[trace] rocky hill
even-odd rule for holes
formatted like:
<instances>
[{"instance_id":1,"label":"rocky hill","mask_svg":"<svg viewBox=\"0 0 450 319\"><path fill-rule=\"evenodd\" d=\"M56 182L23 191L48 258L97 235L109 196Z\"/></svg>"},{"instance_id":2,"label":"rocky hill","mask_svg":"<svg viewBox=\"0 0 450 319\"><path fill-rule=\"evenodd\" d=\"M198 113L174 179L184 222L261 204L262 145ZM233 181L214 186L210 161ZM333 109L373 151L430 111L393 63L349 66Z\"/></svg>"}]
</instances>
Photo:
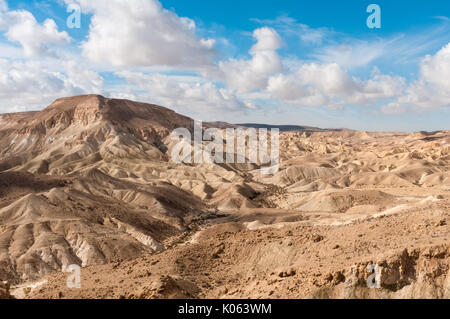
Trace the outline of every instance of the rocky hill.
<instances>
[{"instance_id":1,"label":"rocky hill","mask_svg":"<svg viewBox=\"0 0 450 319\"><path fill-rule=\"evenodd\" d=\"M177 164L171 161L169 154L174 145L169 133L180 127L193 128L193 120L160 106L88 95L57 100L42 111L0 115L0 282L9 281L13 295L20 298L120 298L222 297L313 298L450 297L450 132L387 133L290 129L280 133L281 166L279 171L271 175L259 175L256 165L230 164ZM82 266L82 289L69 289L65 286L67 274L63 272L71 263ZM365 283L369 274L363 270L374 262L382 268L380 289L370 290ZM204 125L223 129L236 126L218 122Z\"/></svg>"}]
</instances>

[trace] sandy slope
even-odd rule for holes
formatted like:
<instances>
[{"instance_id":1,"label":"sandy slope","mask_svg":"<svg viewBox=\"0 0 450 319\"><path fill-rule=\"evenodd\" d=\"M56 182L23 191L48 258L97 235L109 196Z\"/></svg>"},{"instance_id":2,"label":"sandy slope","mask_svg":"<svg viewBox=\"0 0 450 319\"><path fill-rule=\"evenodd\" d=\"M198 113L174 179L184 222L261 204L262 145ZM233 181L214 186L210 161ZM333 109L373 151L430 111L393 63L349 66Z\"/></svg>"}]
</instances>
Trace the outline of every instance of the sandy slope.
<instances>
[{"instance_id":1,"label":"sandy slope","mask_svg":"<svg viewBox=\"0 0 450 319\"><path fill-rule=\"evenodd\" d=\"M41 112L0 115L0 280L7 280L16 286L11 290L17 297L46 298L74 297L83 298L258 297L320 298L385 297L450 297L449 252L450 234L450 132L417 133L315 132L292 131L280 133L282 166L278 173L268 176L260 175L256 166L217 164L184 165L172 163L168 155L174 144L169 135L174 128L183 127L192 128L192 120L157 106L91 95L57 100ZM57 273L74 263L82 266L82 289L71 290L65 287L66 273ZM365 266L374 262L382 268L380 289L367 289Z\"/></svg>"}]
</instances>

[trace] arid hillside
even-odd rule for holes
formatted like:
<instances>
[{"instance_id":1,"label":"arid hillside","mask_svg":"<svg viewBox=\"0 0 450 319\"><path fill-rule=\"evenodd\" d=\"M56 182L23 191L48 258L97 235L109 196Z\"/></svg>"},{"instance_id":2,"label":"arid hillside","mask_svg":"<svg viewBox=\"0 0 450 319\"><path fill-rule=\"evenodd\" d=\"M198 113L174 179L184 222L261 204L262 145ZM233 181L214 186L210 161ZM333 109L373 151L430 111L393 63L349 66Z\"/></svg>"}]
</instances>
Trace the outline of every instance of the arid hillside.
<instances>
[{"instance_id":1,"label":"arid hillside","mask_svg":"<svg viewBox=\"0 0 450 319\"><path fill-rule=\"evenodd\" d=\"M281 168L273 175L262 175L255 164L176 164L169 156L175 142L169 136L174 129L182 127L192 130L193 120L162 107L148 104L89 95L57 100L43 111L0 115L0 282L8 280L13 295L19 298L249 298L403 298L450 298L450 132L384 133L356 132L344 130L308 132L295 130L280 133ZM82 266L82 289L67 289L65 269L73 263ZM380 267L380 288L368 289L366 281L371 274L365 270L371 263ZM234 126L220 122L220 129ZM215 127L214 123L206 123L205 127Z\"/></svg>"}]
</instances>

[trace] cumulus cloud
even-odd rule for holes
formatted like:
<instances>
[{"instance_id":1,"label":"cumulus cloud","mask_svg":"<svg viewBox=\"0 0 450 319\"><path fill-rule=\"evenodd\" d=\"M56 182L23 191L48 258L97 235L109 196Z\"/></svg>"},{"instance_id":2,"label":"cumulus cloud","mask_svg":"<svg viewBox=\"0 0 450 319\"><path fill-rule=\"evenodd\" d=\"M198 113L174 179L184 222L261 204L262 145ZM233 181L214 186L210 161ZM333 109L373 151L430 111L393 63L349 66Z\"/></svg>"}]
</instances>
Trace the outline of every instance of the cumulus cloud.
<instances>
[{"instance_id":1,"label":"cumulus cloud","mask_svg":"<svg viewBox=\"0 0 450 319\"><path fill-rule=\"evenodd\" d=\"M254 18L250 20L260 24L265 25L269 25L273 27L277 30L284 35L291 36L295 36L305 43L318 45L322 43L326 37L330 36L335 33L327 28L312 28L305 24L299 23L294 19L286 15L281 15L274 19L260 19Z\"/></svg>"},{"instance_id":2,"label":"cumulus cloud","mask_svg":"<svg viewBox=\"0 0 450 319\"><path fill-rule=\"evenodd\" d=\"M394 98L402 94L406 87L406 82L405 78L398 76L394 76L382 74L378 68L374 67L370 80L362 81L357 78L352 78L356 86L354 91L347 92L348 96L344 98L344 103L358 105L369 106L380 100Z\"/></svg>"},{"instance_id":3,"label":"cumulus cloud","mask_svg":"<svg viewBox=\"0 0 450 319\"><path fill-rule=\"evenodd\" d=\"M215 61L215 41L198 35L199 31L193 20L178 16L175 12L164 9L158 0L63 0L66 4L79 3L84 13L91 14L88 38L71 46L80 46L84 56L84 64L69 62L69 51L60 50L56 56L56 46L68 43L72 40L67 33L59 30L55 22L49 18L40 24L30 12L23 10L9 10L5 0L0 0L0 30L9 41L0 42L0 112L44 106L57 97L89 93L106 93L103 79L97 72L87 69L89 63L103 70L126 80L126 84L120 87L110 83L108 90L113 96L143 100L167 106L181 112L200 115L244 111L259 108L255 102L265 105L326 106L337 108L344 106L371 106L386 103L381 109L382 114L399 114L414 109L425 109L450 106L450 43L433 55L427 55L420 61L418 78L407 84L405 79L399 76L383 74L373 65L389 53L389 58L414 60L442 40L443 29L415 37L398 35L387 39L361 40L344 37L341 42L334 31L324 28L315 30L288 17L281 17L274 20L253 20L268 25L253 31L254 44L248 52L249 56ZM313 50L306 57L314 59L306 61L295 55L282 56L278 53L283 44L280 34L289 42L294 35L296 42ZM354 68L372 66L374 72L363 79L351 75ZM149 73L158 69L168 71L171 75ZM186 69L196 71L195 76L175 75L184 74Z\"/></svg>"},{"instance_id":4,"label":"cumulus cloud","mask_svg":"<svg viewBox=\"0 0 450 319\"><path fill-rule=\"evenodd\" d=\"M162 105L180 110L192 112L198 114L202 112L221 111L242 111L249 108L257 107L250 102L245 102L240 99L233 93L226 89L218 87L214 84L195 77L184 77L170 76L158 74L146 74L138 72L122 71L115 74L125 79L128 83L136 86L140 90L144 92L144 96L149 100Z\"/></svg>"},{"instance_id":5,"label":"cumulus cloud","mask_svg":"<svg viewBox=\"0 0 450 319\"><path fill-rule=\"evenodd\" d=\"M253 35L257 42L250 50L252 58L248 60L240 60L232 59L228 61L219 63L219 67L223 73L227 84L232 88L242 92L250 92L257 89L265 89L269 76L281 72L283 69L281 58L276 52L281 46L282 42L280 37L274 29L265 27L254 30Z\"/></svg>"},{"instance_id":6,"label":"cumulus cloud","mask_svg":"<svg viewBox=\"0 0 450 319\"><path fill-rule=\"evenodd\" d=\"M60 66L63 72L56 72L48 68L41 62L36 61L20 62L14 62L4 59L0 59L0 113L7 112L21 111L32 108L41 108L56 99L65 96L70 96L88 93L102 93L103 87L103 80L96 72L85 70L73 62L67 62Z\"/></svg>"},{"instance_id":7,"label":"cumulus cloud","mask_svg":"<svg viewBox=\"0 0 450 319\"><path fill-rule=\"evenodd\" d=\"M4 30L6 31L5 35L9 41L20 43L26 56L48 56L54 55L49 45L54 44L61 45L65 43L70 42L71 38L65 31L58 31L58 28L54 20L50 19L46 19L42 24L39 24L31 13L25 10L17 10L9 11L5 1L0 1L0 30Z\"/></svg>"},{"instance_id":8,"label":"cumulus cloud","mask_svg":"<svg viewBox=\"0 0 450 319\"><path fill-rule=\"evenodd\" d=\"M450 43L449 43L439 51L434 56L428 55L424 58L421 64L421 72L423 80L444 90L448 92L450 91Z\"/></svg>"},{"instance_id":9,"label":"cumulus cloud","mask_svg":"<svg viewBox=\"0 0 450 319\"><path fill-rule=\"evenodd\" d=\"M158 0L130 0L126 1L118 0L66 0L66 3L79 3L83 10L92 14L88 40L82 44L83 54L94 62L106 62L115 66L148 66L165 65L193 69L211 66L215 52L213 39L204 39L196 36L196 26L193 20L179 16L173 12L164 9Z\"/></svg>"},{"instance_id":10,"label":"cumulus cloud","mask_svg":"<svg viewBox=\"0 0 450 319\"><path fill-rule=\"evenodd\" d=\"M376 68L369 80L365 81L349 76L347 72L339 65L335 63L325 64L310 63L302 65L296 72L285 74L279 74L270 78L267 88L267 91L284 103L299 106L329 106L352 105L369 105L378 99L389 98L401 94L405 82L403 78L383 75Z\"/></svg>"},{"instance_id":11,"label":"cumulus cloud","mask_svg":"<svg viewBox=\"0 0 450 319\"><path fill-rule=\"evenodd\" d=\"M100 93L103 91L104 83L104 79L96 72L82 67L80 63L73 61L67 61L63 63L63 70L64 70L66 86L73 91L79 92L79 94L90 93Z\"/></svg>"},{"instance_id":12,"label":"cumulus cloud","mask_svg":"<svg viewBox=\"0 0 450 319\"><path fill-rule=\"evenodd\" d=\"M0 43L0 47L2 51L0 61L0 112L7 112L22 111L44 107L54 100L63 96L69 96L90 93L103 93L103 78L96 72L86 69L82 63L73 61L56 53L54 45L62 45L72 40L66 32L60 32L55 22L50 19L45 20L42 24L38 23L33 14L25 10L9 10L6 1L0 0L0 31L4 31L7 41L19 43L23 49L23 56L20 49L12 46L8 43Z\"/></svg>"},{"instance_id":13,"label":"cumulus cloud","mask_svg":"<svg viewBox=\"0 0 450 319\"><path fill-rule=\"evenodd\" d=\"M411 109L427 109L445 107L450 107L450 42L434 55L428 55L423 58L420 64L420 72L419 79L410 84L403 94L394 101L382 107L382 112L387 114L398 113L403 113Z\"/></svg>"}]
</instances>

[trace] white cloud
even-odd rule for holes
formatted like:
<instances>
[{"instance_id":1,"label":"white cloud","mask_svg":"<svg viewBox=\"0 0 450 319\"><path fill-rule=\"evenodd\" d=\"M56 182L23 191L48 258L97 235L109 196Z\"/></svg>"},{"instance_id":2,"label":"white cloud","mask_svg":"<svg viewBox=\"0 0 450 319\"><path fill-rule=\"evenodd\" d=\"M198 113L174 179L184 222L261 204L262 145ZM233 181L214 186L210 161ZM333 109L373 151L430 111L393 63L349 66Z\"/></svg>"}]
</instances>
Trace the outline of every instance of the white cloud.
<instances>
[{"instance_id":1,"label":"white cloud","mask_svg":"<svg viewBox=\"0 0 450 319\"><path fill-rule=\"evenodd\" d=\"M402 94L406 87L406 81L404 77L387 75L381 73L378 68L374 67L371 78L366 81L362 81L356 77L352 79L356 86L354 91L348 91L343 103L356 105L369 106L379 100L394 98Z\"/></svg>"},{"instance_id":2,"label":"white cloud","mask_svg":"<svg viewBox=\"0 0 450 319\"><path fill-rule=\"evenodd\" d=\"M24 10L9 10L5 0L0 0L0 30L5 31L5 35L9 42L0 43L1 54L0 63L0 112L7 112L22 111L44 107L54 100L61 97L90 93L103 93L103 78L95 72L87 69L85 65L79 61L71 60L67 54L63 55L58 54L54 45L61 45L71 41L71 37L65 32L60 32L54 21L50 19L45 20L42 24L38 23L32 13ZM16 42L22 46L23 50L9 43Z\"/></svg>"},{"instance_id":3,"label":"white cloud","mask_svg":"<svg viewBox=\"0 0 450 319\"><path fill-rule=\"evenodd\" d=\"M438 52L434 56L428 55L424 58L421 64L421 72L423 80L444 90L448 92L450 91L450 43L445 46Z\"/></svg>"},{"instance_id":4,"label":"white cloud","mask_svg":"<svg viewBox=\"0 0 450 319\"><path fill-rule=\"evenodd\" d=\"M309 56L314 59L323 63L336 63L347 69L371 66L375 63L380 64L399 64L412 66L417 64L418 59L427 53L441 47L443 43L447 43L450 24L444 23L436 27L423 29L423 31L405 34L399 33L389 37L369 37L366 39L357 39L343 34L339 34L334 38L330 38L327 44L323 46L318 46Z\"/></svg>"},{"instance_id":5,"label":"white cloud","mask_svg":"<svg viewBox=\"0 0 450 319\"><path fill-rule=\"evenodd\" d=\"M282 42L280 37L276 31L271 28L266 27L257 29L253 32L253 36L257 41L250 51L252 58L248 60L238 60L232 59L226 62L220 62L219 67L223 73L227 84L232 88L242 92L249 92L258 89L263 89L267 86L267 82L270 75L278 73L283 70L282 62L280 57L276 52L281 46Z\"/></svg>"},{"instance_id":6,"label":"white cloud","mask_svg":"<svg viewBox=\"0 0 450 319\"><path fill-rule=\"evenodd\" d=\"M326 105L329 101L327 97L315 87L302 85L298 80L295 74L287 75L280 74L269 79L268 91L273 94L274 97L286 104L304 106L311 106Z\"/></svg>"},{"instance_id":7,"label":"white cloud","mask_svg":"<svg viewBox=\"0 0 450 319\"><path fill-rule=\"evenodd\" d=\"M163 105L170 108L174 108L184 113L188 112L201 115L204 112L222 112L224 111L239 112L249 108L256 108L251 102L242 101L234 94L226 89L218 87L212 83L195 77L170 76L158 74L145 74L138 72L122 71L115 74L125 79L128 83L134 85L134 91L141 92L140 97L157 104ZM139 94L127 92L125 93L117 93L116 96L125 96L123 95L139 96Z\"/></svg>"},{"instance_id":8,"label":"white cloud","mask_svg":"<svg viewBox=\"0 0 450 319\"><path fill-rule=\"evenodd\" d=\"M6 43L4 43L0 42L0 58L23 58L23 50L19 47Z\"/></svg>"},{"instance_id":9,"label":"white cloud","mask_svg":"<svg viewBox=\"0 0 450 319\"><path fill-rule=\"evenodd\" d=\"M102 92L104 84L104 80L97 72L83 68L78 62L72 61L68 61L63 64L65 76L65 80L68 87L81 93L97 93Z\"/></svg>"},{"instance_id":10,"label":"white cloud","mask_svg":"<svg viewBox=\"0 0 450 319\"><path fill-rule=\"evenodd\" d=\"M380 110L381 115L382 114L391 115L398 115L406 113L408 110L408 108L401 104L396 102L392 102L390 103L382 106Z\"/></svg>"},{"instance_id":11,"label":"white cloud","mask_svg":"<svg viewBox=\"0 0 450 319\"><path fill-rule=\"evenodd\" d=\"M388 114L393 112L398 113L405 112L412 109L428 109L444 107L450 107L450 42L434 55L428 55L423 58L420 64L420 74L419 79L410 84L402 96L382 108L382 112Z\"/></svg>"},{"instance_id":12,"label":"white cloud","mask_svg":"<svg viewBox=\"0 0 450 319\"><path fill-rule=\"evenodd\" d=\"M88 0L66 0L67 3L78 2L83 10L92 14L88 40L82 44L83 54L94 62L105 62L115 66L150 66L165 65L193 69L202 68L210 66L215 53L213 39L203 39L196 36L196 27L194 21L188 18L180 17L173 12L163 8L158 0L98 0L94 1Z\"/></svg>"},{"instance_id":13,"label":"white cloud","mask_svg":"<svg viewBox=\"0 0 450 319\"><path fill-rule=\"evenodd\" d=\"M371 42L365 41L354 41L350 44L342 44L334 46L327 46L319 49L318 52L311 54L312 57L323 63L336 63L341 66L349 69L368 65L385 54L387 44L382 41Z\"/></svg>"},{"instance_id":14,"label":"white cloud","mask_svg":"<svg viewBox=\"0 0 450 319\"><path fill-rule=\"evenodd\" d=\"M0 59L0 113L6 112L23 111L32 108L42 108L57 98L88 93L102 93L103 85L103 79L95 72L84 70L72 62L63 63L60 68L65 72L56 72L47 67L41 62L35 61L23 62L11 62L10 60Z\"/></svg>"},{"instance_id":15,"label":"white cloud","mask_svg":"<svg viewBox=\"0 0 450 319\"><path fill-rule=\"evenodd\" d=\"M175 12L164 9L158 0L59 0L66 3L79 3L84 13L91 14L88 38L83 42L72 43L68 50L56 51L56 46L68 43L72 40L66 32L61 32L52 19L39 24L30 12L22 10L9 10L5 0L0 0L0 29L8 40L0 43L0 112L22 110L45 106L58 97L90 93L110 93L114 97L142 100L173 108L182 113L200 116L205 113L215 118L259 108L255 102L268 106L288 105L299 106L326 106L336 108L344 106L371 106L386 103L380 110L386 114L400 114L411 110L450 106L450 43L435 54L426 56L420 61L418 78L407 85L405 79L399 76L383 74L374 66L375 62L385 68L403 61L416 66L420 57L431 51L437 51L448 32L448 25L410 35L397 34L387 38L356 39L325 28L315 29L287 17L280 17L274 20L253 20L272 27L261 27L253 31L255 43L248 52L249 56L215 62L215 40L201 37L193 20L178 16ZM126 85L110 84L105 91L103 79L92 67L107 72L116 71L114 81L119 77L126 79ZM288 44L305 49L303 56L297 54L300 50L289 48L290 55L281 57L278 52L283 45L280 33ZM374 72L366 79L354 78L350 72L359 67L373 68ZM186 69L195 71L198 75L184 76ZM75 46L80 46L84 56L79 57ZM238 47L227 52L236 56ZM172 75L155 74L166 71ZM218 41L228 42L218 35ZM70 58L79 62L68 62Z\"/></svg>"},{"instance_id":16,"label":"white cloud","mask_svg":"<svg viewBox=\"0 0 450 319\"><path fill-rule=\"evenodd\" d=\"M329 106L333 107L345 105L369 105L380 99L394 97L402 93L404 85L404 79L399 77L392 77L387 75L383 75L375 68L371 79L364 81L357 78L352 78L348 74L342 67L335 63L327 64L310 63L302 65L296 72L285 74L281 74L271 77L268 84L267 91L284 103L299 106Z\"/></svg>"},{"instance_id":17,"label":"white cloud","mask_svg":"<svg viewBox=\"0 0 450 319\"><path fill-rule=\"evenodd\" d=\"M70 41L71 39L65 31L60 32L54 20L50 19L46 19L41 26L30 12L23 10L18 10L8 11L6 2L2 1L0 4L0 30L6 30L5 35L9 41L20 43L26 56L50 56L54 54L49 45L54 44L61 45Z\"/></svg>"},{"instance_id":18,"label":"white cloud","mask_svg":"<svg viewBox=\"0 0 450 319\"><path fill-rule=\"evenodd\" d=\"M294 19L290 17L285 15L281 15L274 19L259 19L255 18L251 19L253 21L257 23L265 25L269 25L273 27L278 31L284 35L293 35L297 37L302 41L308 44L313 44L317 45L321 44L326 37L331 36L334 32L327 28L312 28L305 24L299 23Z\"/></svg>"}]
</instances>

